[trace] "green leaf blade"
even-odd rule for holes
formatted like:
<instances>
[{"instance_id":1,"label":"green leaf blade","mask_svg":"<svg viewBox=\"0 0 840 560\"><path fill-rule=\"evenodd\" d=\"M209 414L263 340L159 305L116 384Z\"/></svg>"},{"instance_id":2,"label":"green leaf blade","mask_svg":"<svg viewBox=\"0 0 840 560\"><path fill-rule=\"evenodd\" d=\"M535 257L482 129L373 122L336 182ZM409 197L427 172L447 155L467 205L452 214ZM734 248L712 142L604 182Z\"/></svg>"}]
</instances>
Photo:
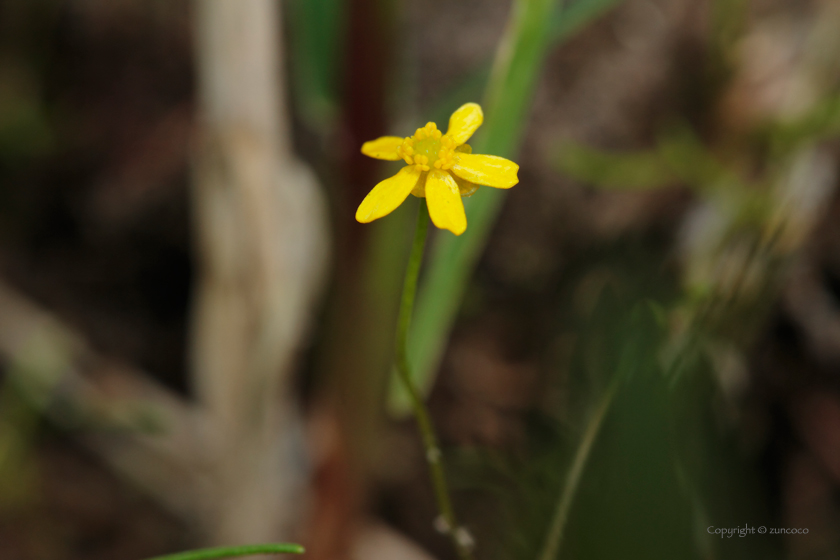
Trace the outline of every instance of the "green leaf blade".
<instances>
[{"instance_id":1,"label":"green leaf blade","mask_svg":"<svg viewBox=\"0 0 840 560\"><path fill-rule=\"evenodd\" d=\"M305 552L304 547L300 545L291 543L271 543L267 544L244 545L240 546L207 548L154 557L148 560L211 560L265 554L301 554Z\"/></svg>"}]
</instances>

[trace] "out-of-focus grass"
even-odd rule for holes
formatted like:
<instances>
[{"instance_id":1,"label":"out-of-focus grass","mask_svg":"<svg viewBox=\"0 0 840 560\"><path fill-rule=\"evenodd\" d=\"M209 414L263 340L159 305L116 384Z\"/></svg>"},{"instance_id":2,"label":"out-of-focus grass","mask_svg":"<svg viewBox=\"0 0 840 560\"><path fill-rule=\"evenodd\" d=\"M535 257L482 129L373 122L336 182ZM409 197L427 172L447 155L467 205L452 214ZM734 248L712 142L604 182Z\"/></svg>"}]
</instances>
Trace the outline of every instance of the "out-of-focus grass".
<instances>
[{"instance_id":1,"label":"out-of-focus grass","mask_svg":"<svg viewBox=\"0 0 840 560\"><path fill-rule=\"evenodd\" d=\"M35 497L38 474L34 454L34 446L40 418L39 412L23 399L18 389L12 381L13 378L7 375L0 387L0 517L10 511L29 505Z\"/></svg>"},{"instance_id":2,"label":"out-of-focus grass","mask_svg":"<svg viewBox=\"0 0 840 560\"><path fill-rule=\"evenodd\" d=\"M663 163L659 154L652 152L608 154L579 144L567 143L560 151L558 164L566 174L579 180L597 184L606 189L617 190L626 190L649 189L668 186L676 183L676 177Z\"/></svg>"},{"instance_id":3,"label":"out-of-focus grass","mask_svg":"<svg viewBox=\"0 0 840 560\"><path fill-rule=\"evenodd\" d=\"M683 124L674 124L663 131L655 149L621 153L605 152L568 141L559 147L556 163L558 169L568 176L605 190L648 190L681 184L691 188L701 195L713 191L742 189L742 182L736 173L726 168L702 143L688 126Z\"/></svg>"},{"instance_id":4,"label":"out-of-focus grass","mask_svg":"<svg viewBox=\"0 0 840 560\"><path fill-rule=\"evenodd\" d=\"M7 63L5 67L0 69L0 163L12 167L31 158L45 155L52 148L54 141L53 132L46 109L37 93L38 87L36 75L24 66Z\"/></svg>"},{"instance_id":5,"label":"out-of-focus grass","mask_svg":"<svg viewBox=\"0 0 840 560\"><path fill-rule=\"evenodd\" d=\"M591 315L596 335L578 331L581 355L593 339L601 351L568 372L571 380L588 377L593 367L608 372L624 369L602 357L630 345L639 374L624 379L598 442L594 447L569 522L568 538L561 549L567 557L606 558L662 558L767 559L783 557L779 538L754 533L722 539L708 529L772 526L773 520L754 457L745 457L738 443L736 424L726 412L732 409L720 380L733 375L721 363L743 359L779 293L780 280L808 228L800 222L814 219L812 209L826 192L814 154L816 143L836 134L836 93L828 93L799 117L759 125L742 136L739 130L704 141L685 124L664 130L654 148L633 153L607 153L567 142L560 150L557 165L564 173L601 190L646 190L679 184L692 189L706 213L695 215L689 242L683 249L684 269L680 277L669 280L671 297L657 305L660 325L635 323L618 337L610 337L611 324L626 324L618 310L642 299L645 294L631 292L625 305L611 303L609 316ZM711 109L732 71L731 49L740 37L743 3L717 2L706 85ZM564 446L543 443L550 452ZM591 395L582 395L583 402L598 401ZM628 269L626 279L640 273ZM641 332L659 333L640 339ZM570 488L561 488L556 495L563 496Z\"/></svg>"},{"instance_id":6,"label":"out-of-focus grass","mask_svg":"<svg viewBox=\"0 0 840 560\"><path fill-rule=\"evenodd\" d=\"M328 131L334 126L338 111L341 51L340 46L344 38L344 29L342 25L346 8L344 0L294 0L288 4L288 12L291 23L289 29L293 56L289 59L292 84L297 112L307 125L322 132Z\"/></svg>"},{"instance_id":7,"label":"out-of-focus grass","mask_svg":"<svg viewBox=\"0 0 840 560\"><path fill-rule=\"evenodd\" d=\"M735 432L721 428L723 397L712 375L712 363L703 357L689 361L676 381L661 353L671 337L663 312L680 303L679 277L659 269L664 248L644 239L617 242L593 256L568 263L570 269L558 287L559 302L546 303L557 308L556 334L574 338L573 354L566 365L559 364L542 391L547 396L540 408L530 413L525 450L504 455L488 450L458 459L455 482L459 490L471 489L494 495L492 527L483 529L481 547L493 558L532 560L539 558L636 559L743 559L768 560L779 557L780 543L772 537L722 539L707 532L708 526L723 527L771 525L761 483L739 454ZM607 278L591 310L576 309L571 294L594 277ZM564 498L568 499L563 532L554 556L544 556L546 535ZM567 478L584 436L594 444L584 455L578 479ZM604 413L603 423L590 435L591 420ZM562 409L547 395L564 394Z\"/></svg>"},{"instance_id":8,"label":"out-of-focus grass","mask_svg":"<svg viewBox=\"0 0 840 560\"><path fill-rule=\"evenodd\" d=\"M17 357L8 363L0 388L0 511L28 506L37 498L37 471L34 451L42 420L46 410L56 404L55 390L61 378L61 373L66 367L66 355L67 347L52 343L59 339L49 338L49 332L45 331L31 338Z\"/></svg>"}]
</instances>

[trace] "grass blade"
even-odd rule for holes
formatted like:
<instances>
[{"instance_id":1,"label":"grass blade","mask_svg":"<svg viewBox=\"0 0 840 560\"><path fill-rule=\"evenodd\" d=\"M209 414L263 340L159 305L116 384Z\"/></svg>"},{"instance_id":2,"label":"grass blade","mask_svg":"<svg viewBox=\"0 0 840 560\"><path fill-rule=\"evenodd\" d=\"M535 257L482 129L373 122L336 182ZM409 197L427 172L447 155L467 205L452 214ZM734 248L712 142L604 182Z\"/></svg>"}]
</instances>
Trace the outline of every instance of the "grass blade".
<instances>
[{"instance_id":1,"label":"grass blade","mask_svg":"<svg viewBox=\"0 0 840 560\"><path fill-rule=\"evenodd\" d=\"M301 545L295 544L282 543L280 544L261 544L226 547L209 548L190 551L155 557L148 560L210 560L264 554L301 554L305 551Z\"/></svg>"}]
</instances>

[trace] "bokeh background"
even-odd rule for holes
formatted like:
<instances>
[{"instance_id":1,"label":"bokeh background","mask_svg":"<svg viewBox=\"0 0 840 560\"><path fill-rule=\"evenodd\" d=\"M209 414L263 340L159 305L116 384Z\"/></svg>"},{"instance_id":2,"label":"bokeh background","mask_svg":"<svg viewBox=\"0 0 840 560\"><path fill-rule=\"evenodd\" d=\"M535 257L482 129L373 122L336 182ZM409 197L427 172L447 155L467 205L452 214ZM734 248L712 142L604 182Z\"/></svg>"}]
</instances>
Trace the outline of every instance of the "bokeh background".
<instances>
[{"instance_id":1,"label":"bokeh background","mask_svg":"<svg viewBox=\"0 0 840 560\"><path fill-rule=\"evenodd\" d=\"M469 228L461 239L436 231L430 241L412 338L412 358L442 440L456 506L480 559L828 559L840 557L840 107L840 4L834 0L228 0L0 0L0 558L7 560L132 560L208 544L292 540L304 543L312 560L455 558L448 541L435 526L436 511L417 430L391 377L393 329L418 200L369 226L354 222L355 208L372 187L399 167L362 157L360 143L384 135L407 135L430 119L443 129L450 113L466 101L482 102L487 118L475 145L520 163L520 183L504 196L484 188L468 201ZM546 558L544 541L567 499L563 537ZM721 538L715 528L768 527L768 533ZM808 529L808 534L769 535L772 528Z\"/></svg>"}]
</instances>

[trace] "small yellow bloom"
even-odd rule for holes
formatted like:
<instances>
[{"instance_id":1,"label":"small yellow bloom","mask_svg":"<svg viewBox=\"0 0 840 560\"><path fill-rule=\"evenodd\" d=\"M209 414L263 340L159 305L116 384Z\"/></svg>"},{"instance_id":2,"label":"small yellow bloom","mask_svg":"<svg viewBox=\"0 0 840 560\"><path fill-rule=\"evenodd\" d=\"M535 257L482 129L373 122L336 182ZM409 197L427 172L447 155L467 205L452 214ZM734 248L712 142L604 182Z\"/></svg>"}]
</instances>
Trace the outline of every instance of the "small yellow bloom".
<instances>
[{"instance_id":1,"label":"small yellow bloom","mask_svg":"<svg viewBox=\"0 0 840 560\"><path fill-rule=\"evenodd\" d=\"M431 219L438 228L447 229L456 235L463 233L467 225L461 197L472 195L480 185L498 188L509 188L518 183L518 165L501 157L473 154L469 145L465 143L483 122L483 111L477 103L467 103L455 111L450 118L448 132L443 134L432 121L416 131L412 137L404 138L389 136L366 142L362 147L362 153L373 158L395 161L402 159L408 164L394 176L377 184L361 203L355 216L358 222L367 223L384 216L396 209L410 194L426 198Z\"/></svg>"}]
</instances>

